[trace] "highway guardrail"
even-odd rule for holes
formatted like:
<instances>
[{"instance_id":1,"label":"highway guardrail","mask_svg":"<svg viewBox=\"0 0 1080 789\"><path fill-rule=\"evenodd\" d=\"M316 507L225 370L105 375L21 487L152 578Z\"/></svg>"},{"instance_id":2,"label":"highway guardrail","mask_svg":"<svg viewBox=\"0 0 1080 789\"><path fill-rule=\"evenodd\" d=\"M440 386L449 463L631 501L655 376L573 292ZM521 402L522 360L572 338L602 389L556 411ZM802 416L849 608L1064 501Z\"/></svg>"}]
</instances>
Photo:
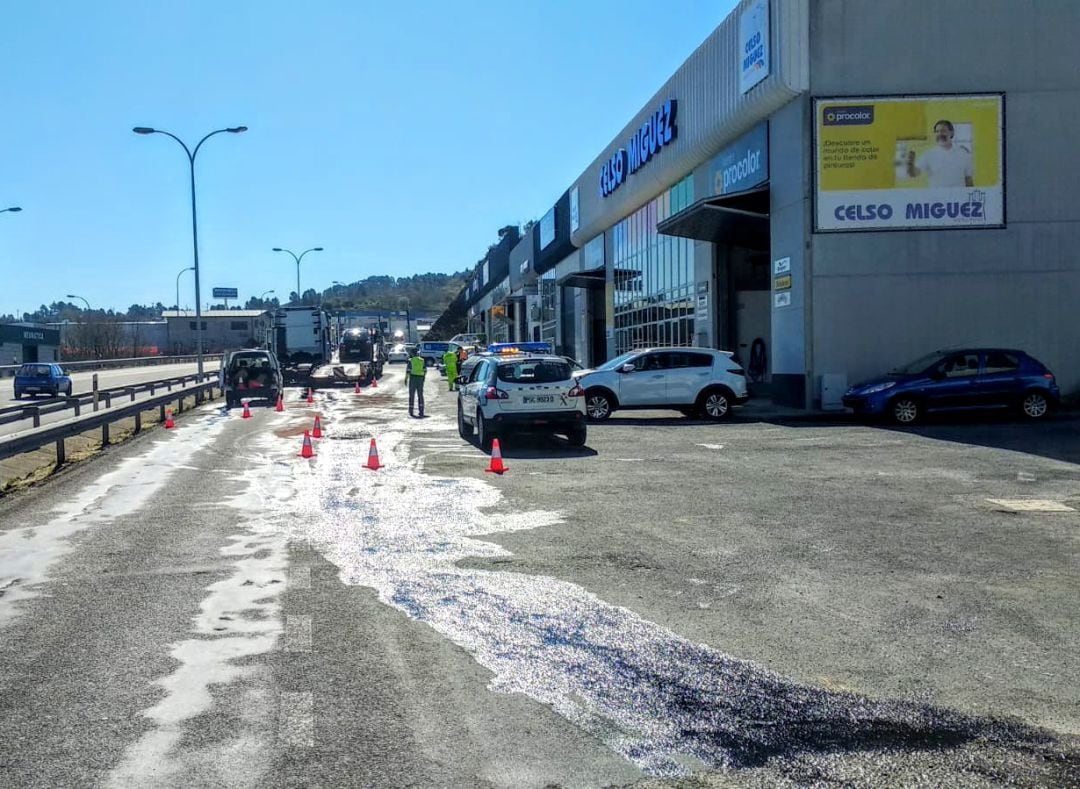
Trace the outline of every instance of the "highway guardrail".
<instances>
[{"instance_id":1,"label":"highway guardrail","mask_svg":"<svg viewBox=\"0 0 1080 789\"><path fill-rule=\"evenodd\" d=\"M41 363L58 363L66 370L73 372L89 370L142 366L176 364L193 363L197 362L197 355L184 355L180 356L163 356L135 357L120 359L109 359L74 361L42 362ZM14 376L15 372L22 365L0 365L0 378ZM222 354L203 354L204 361L220 361Z\"/></svg>"},{"instance_id":2,"label":"highway guardrail","mask_svg":"<svg viewBox=\"0 0 1080 789\"><path fill-rule=\"evenodd\" d=\"M194 395L197 405L207 398L213 399L214 391L218 386L218 381L207 381L196 385L110 409L84 415L52 425L33 429L5 437L0 437L0 459L5 459L55 443L57 466L63 465L66 460L65 439L97 429L102 430L102 445L107 446L110 442L109 426L119 420L135 417L135 434L142 431L142 413L159 408L161 421L164 421L166 406L173 401L178 401L178 413L182 405L183 398Z\"/></svg>"}]
</instances>

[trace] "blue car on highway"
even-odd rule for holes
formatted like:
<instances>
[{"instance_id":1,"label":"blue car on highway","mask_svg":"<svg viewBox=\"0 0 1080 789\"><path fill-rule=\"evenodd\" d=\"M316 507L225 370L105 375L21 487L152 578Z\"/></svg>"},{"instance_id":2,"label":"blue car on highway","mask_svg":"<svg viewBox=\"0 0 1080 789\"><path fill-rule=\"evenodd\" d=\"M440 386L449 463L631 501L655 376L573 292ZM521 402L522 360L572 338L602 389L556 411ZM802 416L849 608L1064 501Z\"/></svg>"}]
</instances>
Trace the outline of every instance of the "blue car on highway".
<instances>
[{"instance_id":1,"label":"blue car on highway","mask_svg":"<svg viewBox=\"0 0 1080 789\"><path fill-rule=\"evenodd\" d=\"M900 424L913 424L930 412L984 409L1013 409L1032 420L1043 419L1059 401L1060 393L1054 374L1042 363L1020 350L995 348L935 351L882 377L864 382L850 388L842 399L843 405L860 415L885 416Z\"/></svg>"},{"instance_id":2,"label":"blue car on highway","mask_svg":"<svg viewBox=\"0 0 1080 789\"><path fill-rule=\"evenodd\" d=\"M16 372L14 380L14 399L21 399L24 394L33 395L44 394L56 397L63 395L70 397L72 393L72 381L59 364L49 363L28 363L22 365Z\"/></svg>"}]
</instances>

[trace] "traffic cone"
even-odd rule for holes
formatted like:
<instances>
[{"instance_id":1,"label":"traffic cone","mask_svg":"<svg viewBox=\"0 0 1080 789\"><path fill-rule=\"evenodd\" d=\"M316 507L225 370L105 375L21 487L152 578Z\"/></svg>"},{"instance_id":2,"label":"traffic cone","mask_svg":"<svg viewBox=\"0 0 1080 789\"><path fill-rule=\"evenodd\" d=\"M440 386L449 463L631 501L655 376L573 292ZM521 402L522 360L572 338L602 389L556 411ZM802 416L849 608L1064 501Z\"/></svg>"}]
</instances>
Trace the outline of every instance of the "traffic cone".
<instances>
[{"instance_id":1,"label":"traffic cone","mask_svg":"<svg viewBox=\"0 0 1080 789\"><path fill-rule=\"evenodd\" d=\"M166 410L166 419L164 425L165 429L171 429L175 428L175 422L173 416L172 410Z\"/></svg>"},{"instance_id":2,"label":"traffic cone","mask_svg":"<svg viewBox=\"0 0 1080 789\"><path fill-rule=\"evenodd\" d=\"M373 437L370 444L368 461L364 468L374 471L378 470L383 467L380 463L376 442L376 441Z\"/></svg>"},{"instance_id":3,"label":"traffic cone","mask_svg":"<svg viewBox=\"0 0 1080 789\"><path fill-rule=\"evenodd\" d=\"M323 437L321 426L320 416L317 413L315 416L313 429L311 432L311 437L314 438L319 439Z\"/></svg>"},{"instance_id":4,"label":"traffic cone","mask_svg":"<svg viewBox=\"0 0 1080 789\"><path fill-rule=\"evenodd\" d=\"M244 407L242 415L242 419L250 419L252 416L250 412L249 405L248 401L244 401L243 404Z\"/></svg>"},{"instance_id":5,"label":"traffic cone","mask_svg":"<svg viewBox=\"0 0 1080 789\"><path fill-rule=\"evenodd\" d=\"M373 375L372 377L371 386L372 388L376 388L378 387L377 380Z\"/></svg>"},{"instance_id":6,"label":"traffic cone","mask_svg":"<svg viewBox=\"0 0 1080 789\"><path fill-rule=\"evenodd\" d=\"M307 399L307 404L314 404L313 389L309 387Z\"/></svg>"},{"instance_id":7,"label":"traffic cone","mask_svg":"<svg viewBox=\"0 0 1080 789\"><path fill-rule=\"evenodd\" d=\"M494 438L493 443L490 465L485 472L491 473L502 474L509 469L503 462L499 438Z\"/></svg>"},{"instance_id":8,"label":"traffic cone","mask_svg":"<svg viewBox=\"0 0 1080 789\"><path fill-rule=\"evenodd\" d=\"M359 379L358 379L355 384L354 394L360 394L361 392Z\"/></svg>"},{"instance_id":9,"label":"traffic cone","mask_svg":"<svg viewBox=\"0 0 1080 789\"><path fill-rule=\"evenodd\" d=\"M275 408L275 412L284 412L285 410L283 400L283 394L279 394Z\"/></svg>"},{"instance_id":10,"label":"traffic cone","mask_svg":"<svg viewBox=\"0 0 1080 789\"><path fill-rule=\"evenodd\" d=\"M311 458L315 456L310 434L305 430L300 458Z\"/></svg>"}]
</instances>

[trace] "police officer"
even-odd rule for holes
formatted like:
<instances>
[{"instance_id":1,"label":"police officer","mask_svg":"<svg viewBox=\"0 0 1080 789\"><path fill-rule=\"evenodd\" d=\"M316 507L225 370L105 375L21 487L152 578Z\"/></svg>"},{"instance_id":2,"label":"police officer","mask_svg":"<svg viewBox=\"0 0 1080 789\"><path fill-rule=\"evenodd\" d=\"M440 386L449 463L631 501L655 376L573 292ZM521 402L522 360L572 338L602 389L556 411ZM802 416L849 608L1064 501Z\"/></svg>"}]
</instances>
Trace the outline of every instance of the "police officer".
<instances>
[{"instance_id":1,"label":"police officer","mask_svg":"<svg viewBox=\"0 0 1080 789\"><path fill-rule=\"evenodd\" d=\"M447 374L449 390L456 391L456 380L458 373L458 358L457 353L451 348L448 349L443 356L443 361Z\"/></svg>"},{"instance_id":2,"label":"police officer","mask_svg":"<svg viewBox=\"0 0 1080 789\"><path fill-rule=\"evenodd\" d=\"M410 356L406 365L406 375L409 392L409 415L414 417L414 398L419 398L419 417L424 417L424 384L426 373L426 364L424 358L419 356L418 349L414 347L410 351Z\"/></svg>"}]
</instances>

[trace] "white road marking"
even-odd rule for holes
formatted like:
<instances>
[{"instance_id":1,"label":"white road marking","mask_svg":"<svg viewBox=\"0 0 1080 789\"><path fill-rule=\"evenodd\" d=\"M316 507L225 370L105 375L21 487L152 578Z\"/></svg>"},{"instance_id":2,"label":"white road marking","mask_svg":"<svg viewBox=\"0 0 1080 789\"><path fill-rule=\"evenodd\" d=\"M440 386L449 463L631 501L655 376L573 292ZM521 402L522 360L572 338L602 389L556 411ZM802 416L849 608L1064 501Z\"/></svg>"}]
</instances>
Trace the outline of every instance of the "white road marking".
<instances>
[{"instance_id":1,"label":"white road marking","mask_svg":"<svg viewBox=\"0 0 1080 789\"><path fill-rule=\"evenodd\" d=\"M311 568L308 566L298 566L290 568L288 579L288 586L292 589L303 590L307 590L311 589Z\"/></svg>"},{"instance_id":2,"label":"white road marking","mask_svg":"<svg viewBox=\"0 0 1080 789\"><path fill-rule=\"evenodd\" d=\"M1022 471L1017 473L1017 481L1029 483L1037 481L1037 479L1035 475L1031 473Z\"/></svg>"},{"instance_id":3,"label":"white road marking","mask_svg":"<svg viewBox=\"0 0 1080 789\"><path fill-rule=\"evenodd\" d=\"M312 617L307 615L289 615L285 617L284 630L284 649L288 652L312 652Z\"/></svg>"},{"instance_id":4,"label":"white road marking","mask_svg":"<svg viewBox=\"0 0 1080 789\"><path fill-rule=\"evenodd\" d=\"M720 444L703 443L699 443L694 445L697 446L712 450L718 450L723 449L724 445Z\"/></svg>"},{"instance_id":5,"label":"white road marking","mask_svg":"<svg viewBox=\"0 0 1080 789\"><path fill-rule=\"evenodd\" d=\"M288 747L309 748L314 747L314 698L311 692L284 692L280 694L278 736L280 743Z\"/></svg>"},{"instance_id":6,"label":"white road marking","mask_svg":"<svg viewBox=\"0 0 1080 789\"><path fill-rule=\"evenodd\" d=\"M1059 501L1030 499L1017 499L1013 500L1003 499L986 499L998 509L1010 512L1030 512L1053 513L1075 512L1075 509Z\"/></svg>"}]
</instances>

